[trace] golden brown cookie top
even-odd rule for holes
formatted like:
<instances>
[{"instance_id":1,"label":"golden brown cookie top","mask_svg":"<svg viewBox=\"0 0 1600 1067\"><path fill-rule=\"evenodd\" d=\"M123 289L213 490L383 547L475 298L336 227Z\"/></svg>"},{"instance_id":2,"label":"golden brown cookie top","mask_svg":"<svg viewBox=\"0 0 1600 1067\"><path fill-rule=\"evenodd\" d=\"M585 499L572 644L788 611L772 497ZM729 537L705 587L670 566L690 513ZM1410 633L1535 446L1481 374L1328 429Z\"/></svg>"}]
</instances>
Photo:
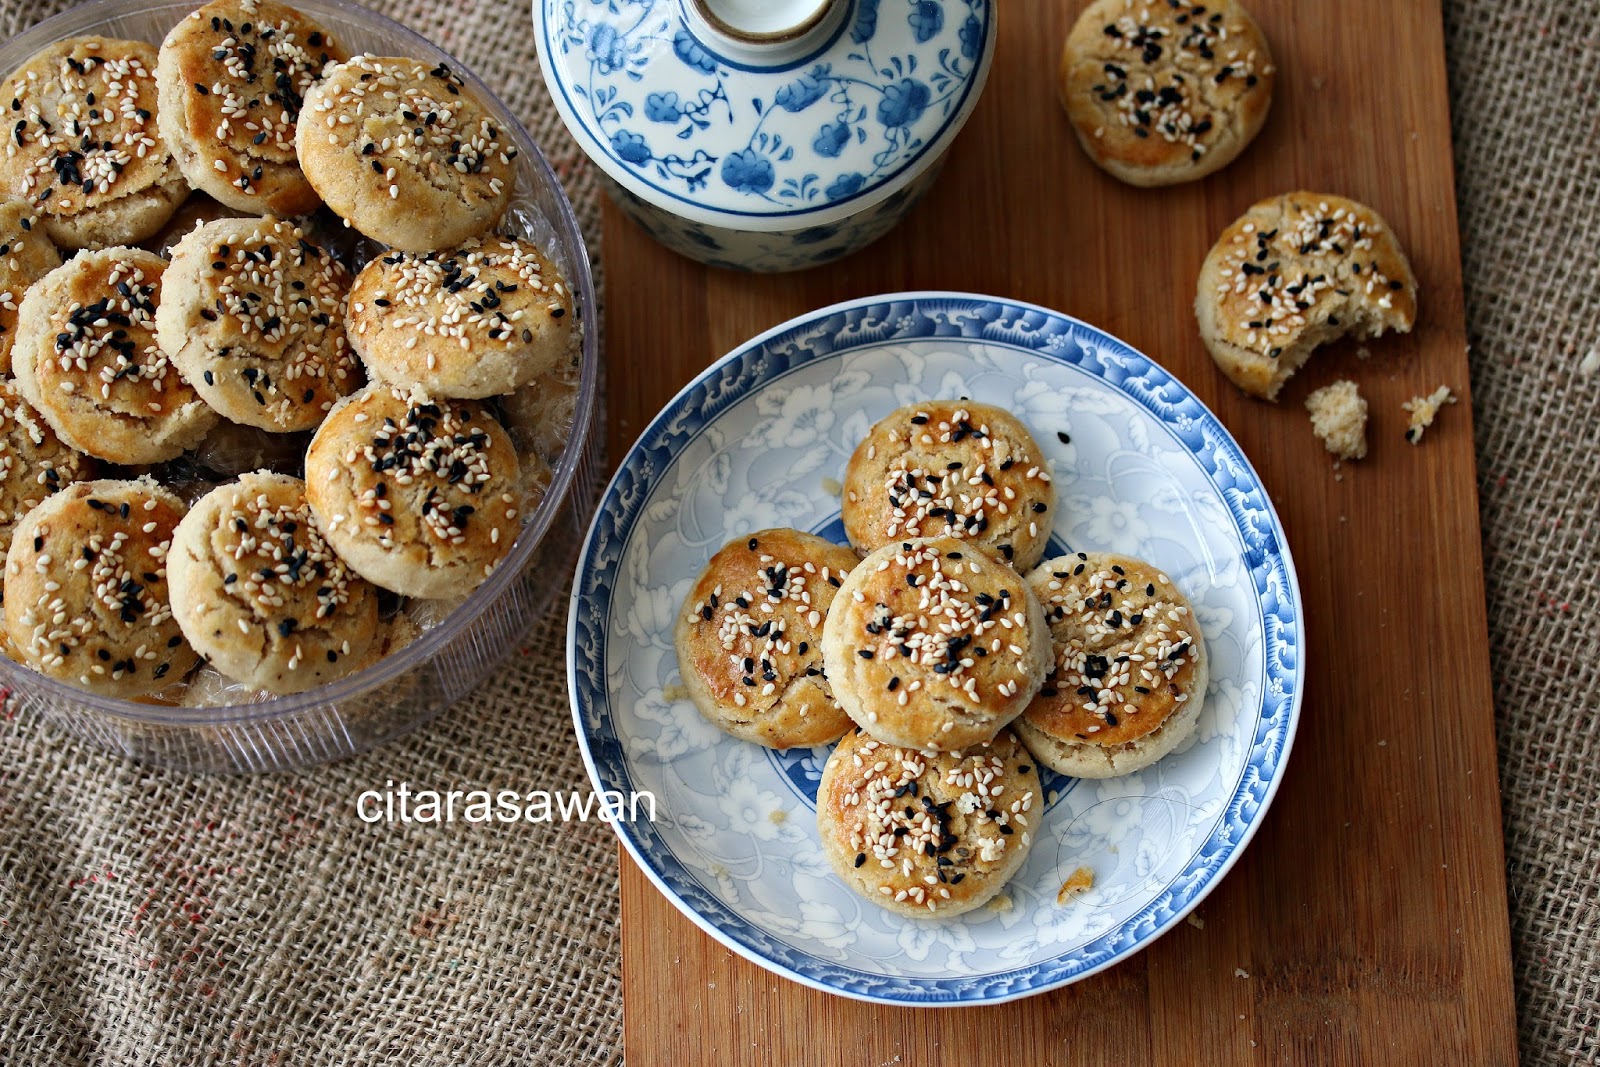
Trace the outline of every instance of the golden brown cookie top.
<instances>
[{"instance_id":1,"label":"golden brown cookie top","mask_svg":"<svg viewBox=\"0 0 1600 1067\"><path fill-rule=\"evenodd\" d=\"M101 207L170 179L170 155L156 128L156 49L145 42L94 37L64 39L39 51L0 86L0 105L8 108L9 129L5 154L0 159L0 180L9 194L28 200L42 215L70 216Z\"/></svg>"},{"instance_id":2,"label":"golden brown cookie top","mask_svg":"<svg viewBox=\"0 0 1600 1067\"><path fill-rule=\"evenodd\" d=\"M348 673L364 660L378 625L377 592L336 555L317 527L299 478L256 471L203 496L179 526L172 549L173 609L190 642L230 677L276 692L297 692Z\"/></svg>"},{"instance_id":3,"label":"golden brown cookie top","mask_svg":"<svg viewBox=\"0 0 1600 1067\"><path fill-rule=\"evenodd\" d=\"M435 395L478 397L507 393L560 366L569 356L574 323L571 298L560 272L537 245L520 239L489 235L449 249L424 253L391 252L370 261L357 277L350 294L351 337L374 373L395 385L419 385Z\"/></svg>"},{"instance_id":4,"label":"golden brown cookie top","mask_svg":"<svg viewBox=\"0 0 1600 1067\"><path fill-rule=\"evenodd\" d=\"M328 205L366 235L401 249L424 251L456 245L487 230L501 215L511 195L517 151L509 132L446 63L431 65L418 59L361 55L326 69L323 79L308 91L297 137L297 154L306 176Z\"/></svg>"},{"instance_id":5,"label":"golden brown cookie top","mask_svg":"<svg viewBox=\"0 0 1600 1067\"><path fill-rule=\"evenodd\" d=\"M424 395L375 384L341 402L321 425L306 455L307 494L326 537L362 575L381 586L415 596L459 595L478 585L509 550L520 529L519 463L507 433L479 403L459 400L435 400Z\"/></svg>"},{"instance_id":6,"label":"golden brown cookie top","mask_svg":"<svg viewBox=\"0 0 1600 1067\"><path fill-rule=\"evenodd\" d=\"M994 406L964 400L923 402L898 409L878 422L856 448L846 469L842 506L845 528L852 543L862 554L906 538L955 537L988 546L1022 569L1029 568L1042 556L1050 534L1056 499L1052 477L1038 446L1028 429L1012 414Z\"/></svg>"},{"instance_id":7,"label":"golden brown cookie top","mask_svg":"<svg viewBox=\"0 0 1600 1067\"><path fill-rule=\"evenodd\" d=\"M292 223L268 217L256 219L221 219L195 228L174 247L156 320L162 345L202 397L229 418L278 432L316 427L335 401L360 386L363 378L344 333L344 311L350 276L345 267Z\"/></svg>"},{"instance_id":8,"label":"golden brown cookie top","mask_svg":"<svg viewBox=\"0 0 1600 1067\"><path fill-rule=\"evenodd\" d=\"M1407 259L1385 221L1371 208L1340 196L1301 191L1261 200L1225 230L1209 255L1206 271L1214 289L1200 297L1216 302L1215 330L1222 341L1260 357L1275 359L1300 341L1308 327L1325 321L1336 329L1342 324L1326 319L1331 310L1381 321L1389 328L1409 330L1416 315L1416 282Z\"/></svg>"},{"instance_id":9,"label":"golden brown cookie top","mask_svg":"<svg viewBox=\"0 0 1600 1067\"><path fill-rule=\"evenodd\" d=\"M347 52L325 28L295 9L271 0L213 0L179 23L161 45L163 67L171 66L177 84L182 126L189 136L203 143L206 162L246 199L263 179L262 164L295 165L295 132L306 92L321 77L325 66L345 60ZM316 205L314 196L309 203L297 205L304 211Z\"/></svg>"},{"instance_id":10,"label":"golden brown cookie top","mask_svg":"<svg viewBox=\"0 0 1600 1067\"><path fill-rule=\"evenodd\" d=\"M824 646L828 675L840 702L862 728L887 741L927 750L952 751L988 740L1027 705L1049 667L1048 633L1038 605L1022 577L986 548L949 537L892 544L866 557L848 577L825 622Z\"/></svg>"},{"instance_id":11,"label":"golden brown cookie top","mask_svg":"<svg viewBox=\"0 0 1600 1067\"><path fill-rule=\"evenodd\" d=\"M1087 7L1071 31L1062 59L1062 93L1067 109L1092 155L1119 176L1137 179L1136 170L1159 174L1161 184L1208 172L1207 154L1221 150L1231 158L1241 150L1240 131L1247 128L1244 143L1259 128L1271 101L1276 76L1267 42L1248 12L1234 0L1215 0L1202 4L1173 0L1098 0Z\"/></svg>"},{"instance_id":12,"label":"golden brown cookie top","mask_svg":"<svg viewBox=\"0 0 1600 1067\"><path fill-rule=\"evenodd\" d=\"M955 914L991 897L1019 866L1043 812L1042 793L1035 763L1011 731L1004 730L993 740L964 752L931 755L881 742L859 731L846 735L828 764L818 798L819 826L828 848L848 864L841 873L863 895L892 910Z\"/></svg>"},{"instance_id":13,"label":"golden brown cookie top","mask_svg":"<svg viewBox=\"0 0 1600 1067\"><path fill-rule=\"evenodd\" d=\"M834 741L849 722L834 704L822 667L821 629L838 588L858 559L850 549L793 529L765 529L731 541L714 554L686 598L675 633L680 671L697 704L718 726L744 737L758 736L772 748Z\"/></svg>"},{"instance_id":14,"label":"golden brown cookie top","mask_svg":"<svg viewBox=\"0 0 1600 1067\"><path fill-rule=\"evenodd\" d=\"M1027 577L1042 604L1051 633L1055 659L1051 673L1025 713L1026 720L1052 737L1105 746L1121 745L1153 733L1186 702L1204 696L1194 690L1205 648L1190 602L1160 570L1136 558L1104 553L1079 553L1048 560Z\"/></svg>"},{"instance_id":15,"label":"golden brown cookie top","mask_svg":"<svg viewBox=\"0 0 1600 1067\"><path fill-rule=\"evenodd\" d=\"M20 388L65 440L84 451L116 463L157 462L175 455L189 443L190 429L202 433L215 420L155 340L155 316L167 263L160 256L134 248L112 248L79 254L32 287L23 302L13 362Z\"/></svg>"},{"instance_id":16,"label":"golden brown cookie top","mask_svg":"<svg viewBox=\"0 0 1600 1067\"><path fill-rule=\"evenodd\" d=\"M5 608L8 632L20 655L43 673L109 695L132 696L151 691L188 671L195 661L173 617L168 596L166 567L173 531L186 510L180 500L149 480L76 482L46 499L19 523L7 559Z\"/></svg>"}]
</instances>

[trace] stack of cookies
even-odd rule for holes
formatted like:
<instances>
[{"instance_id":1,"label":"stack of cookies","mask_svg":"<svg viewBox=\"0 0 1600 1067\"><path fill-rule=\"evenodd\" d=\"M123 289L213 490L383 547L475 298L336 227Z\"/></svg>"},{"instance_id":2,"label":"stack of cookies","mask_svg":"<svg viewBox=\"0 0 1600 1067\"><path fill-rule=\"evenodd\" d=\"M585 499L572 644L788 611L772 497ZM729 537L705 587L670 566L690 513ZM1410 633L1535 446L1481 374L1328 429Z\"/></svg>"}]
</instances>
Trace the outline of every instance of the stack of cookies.
<instances>
[{"instance_id":1,"label":"stack of cookies","mask_svg":"<svg viewBox=\"0 0 1600 1067\"><path fill-rule=\"evenodd\" d=\"M1106 777L1136 770L1167 754L1194 730L1207 681L1203 644L1188 603L1163 573L1134 558L1078 553L1045 560L1058 500L1049 466L1027 427L1003 409L964 400L918 404L897 410L873 427L851 456L843 484L843 522L854 551L795 530L764 530L732 541L717 552L690 591L675 632L684 686L707 719L735 736L777 749L840 742L826 764L817 801L822 849L846 884L877 904L907 916L945 918L977 908L998 894L1026 858L1045 807L1037 764L1078 776Z\"/></svg>"},{"instance_id":2,"label":"stack of cookies","mask_svg":"<svg viewBox=\"0 0 1600 1067\"><path fill-rule=\"evenodd\" d=\"M174 703L222 703L306 690L366 667L419 632L407 615L436 620L496 569L542 496L574 413L580 331L567 283L541 246L496 232L513 194L517 151L507 130L450 66L402 57L352 56L328 29L276 0L215 0L183 19L160 45L90 36L60 41L34 55L0 86L12 122L0 167L0 509L6 653L43 674L109 696ZM384 247L363 266L353 232Z\"/></svg>"}]
</instances>

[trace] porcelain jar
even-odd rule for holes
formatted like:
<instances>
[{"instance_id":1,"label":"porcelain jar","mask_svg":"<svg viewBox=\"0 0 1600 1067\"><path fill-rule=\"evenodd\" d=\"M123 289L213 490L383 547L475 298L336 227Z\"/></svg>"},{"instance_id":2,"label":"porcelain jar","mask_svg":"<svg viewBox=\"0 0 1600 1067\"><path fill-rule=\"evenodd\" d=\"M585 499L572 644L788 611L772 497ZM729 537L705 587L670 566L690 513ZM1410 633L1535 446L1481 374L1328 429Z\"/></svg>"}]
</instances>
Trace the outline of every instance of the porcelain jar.
<instances>
[{"instance_id":1,"label":"porcelain jar","mask_svg":"<svg viewBox=\"0 0 1600 1067\"><path fill-rule=\"evenodd\" d=\"M659 240L684 255L719 267L781 272L815 266L855 251L888 232L932 183L947 150L976 105L993 59L996 14L993 0L534 0L535 35L544 77L566 126L605 175L613 200Z\"/></svg>"}]
</instances>

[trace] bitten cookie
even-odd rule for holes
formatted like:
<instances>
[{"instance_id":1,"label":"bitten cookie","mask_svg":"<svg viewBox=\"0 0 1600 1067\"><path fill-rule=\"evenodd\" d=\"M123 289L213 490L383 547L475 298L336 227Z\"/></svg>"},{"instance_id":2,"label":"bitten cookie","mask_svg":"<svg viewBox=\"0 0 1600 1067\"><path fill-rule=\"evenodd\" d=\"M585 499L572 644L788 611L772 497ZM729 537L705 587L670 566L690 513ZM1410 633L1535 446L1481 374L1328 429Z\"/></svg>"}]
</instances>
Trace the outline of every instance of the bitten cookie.
<instances>
[{"instance_id":1,"label":"bitten cookie","mask_svg":"<svg viewBox=\"0 0 1600 1067\"><path fill-rule=\"evenodd\" d=\"M156 70L159 93L159 128L187 182L223 203L252 214L301 215L316 209L320 199L300 171L295 152L296 127L304 96L328 65L344 60L348 54L325 29L299 11L273 0L213 0L175 25L161 45Z\"/></svg>"},{"instance_id":2,"label":"bitten cookie","mask_svg":"<svg viewBox=\"0 0 1600 1067\"><path fill-rule=\"evenodd\" d=\"M0 555L9 548L15 528L28 513L48 496L66 485L90 476L94 465L88 457L62 443L52 429L26 402L8 381L0 379Z\"/></svg>"},{"instance_id":3,"label":"bitten cookie","mask_svg":"<svg viewBox=\"0 0 1600 1067\"><path fill-rule=\"evenodd\" d=\"M189 192L188 186L157 129L156 48L144 42L93 37L64 39L38 52L0 84L0 101L8 102L6 151L0 158L0 189L33 205L54 243L65 248L98 248L139 242L158 231Z\"/></svg>"},{"instance_id":4,"label":"bitten cookie","mask_svg":"<svg viewBox=\"0 0 1600 1067\"><path fill-rule=\"evenodd\" d=\"M838 739L852 724L837 704L822 668L821 628L839 585L858 560L853 551L815 536L790 529L767 529L729 542L712 557L680 610L674 641L684 685L706 719L730 735L775 749L823 745Z\"/></svg>"},{"instance_id":5,"label":"bitten cookie","mask_svg":"<svg viewBox=\"0 0 1600 1067\"><path fill-rule=\"evenodd\" d=\"M489 230L504 212L513 190L515 150L508 133L446 64L431 66L421 60L363 55L326 69L322 80L308 90L297 134L297 155L306 177L329 206L365 235L401 250L421 252L458 245Z\"/></svg>"},{"instance_id":6,"label":"bitten cookie","mask_svg":"<svg viewBox=\"0 0 1600 1067\"><path fill-rule=\"evenodd\" d=\"M886 742L925 751L954 751L987 741L1026 708L1051 667L1050 636L1038 601L1021 576L988 549L950 537L891 544L867 556L847 577L826 618L823 633L824 665L836 699L861 729Z\"/></svg>"},{"instance_id":7,"label":"bitten cookie","mask_svg":"<svg viewBox=\"0 0 1600 1067\"><path fill-rule=\"evenodd\" d=\"M504 394L560 367L571 351L574 326L570 298L560 272L536 245L523 240L490 235L444 251L421 253L394 252L374 259L359 273L350 293L351 341L373 376L394 385L420 387L437 397L481 398Z\"/></svg>"},{"instance_id":8,"label":"bitten cookie","mask_svg":"<svg viewBox=\"0 0 1600 1067\"><path fill-rule=\"evenodd\" d=\"M156 463L176 456L203 438L218 418L176 370L157 343L154 322L167 261L142 250L121 247L80 254L33 285L22 302L12 363L17 387L68 445L116 464Z\"/></svg>"},{"instance_id":9,"label":"bitten cookie","mask_svg":"<svg viewBox=\"0 0 1600 1067\"><path fill-rule=\"evenodd\" d=\"M257 472L215 489L199 500L177 526L168 562L172 610L189 644L225 675L245 685L277 693L299 692L346 675L364 663L379 626L377 590L353 572L333 551L322 536L306 501L303 481L285 475Z\"/></svg>"},{"instance_id":10,"label":"bitten cookie","mask_svg":"<svg viewBox=\"0 0 1600 1067\"><path fill-rule=\"evenodd\" d=\"M904 539L939 536L957 537L990 547L1023 571L1041 558L1049 538L1056 501L1055 489L1040 449L1026 427L1011 414L993 406L965 401L931 401L901 408L878 422L854 450L845 472L842 505L844 526L851 543L863 554Z\"/></svg>"},{"instance_id":11,"label":"bitten cookie","mask_svg":"<svg viewBox=\"0 0 1600 1067\"><path fill-rule=\"evenodd\" d=\"M60 255L30 207L20 200L7 199L0 202L0 375L11 374L11 355L22 299L28 288L40 278L61 264Z\"/></svg>"},{"instance_id":12,"label":"bitten cookie","mask_svg":"<svg viewBox=\"0 0 1600 1067\"><path fill-rule=\"evenodd\" d=\"M197 227L174 247L155 318L158 342L187 380L210 406L232 421L278 432L314 429L338 399L362 386L364 378L345 337L344 314L350 274L325 250L309 242L297 225L270 218L220 220Z\"/></svg>"},{"instance_id":13,"label":"bitten cookie","mask_svg":"<svg viewBox=\"0 0 1600 1067\"><path fill-rule=\"evenodd\" d=\"M5 615L7 632L21 660L43 674L104 695L127 698L149 693L185 675L197 661L174 619L168 599L167 559L173 532L185 509L180 499L149 480L77 482L46 498L19 522L7 557Z\"/></svg>"},{"instance_id":14,"label":"bitten cookie","mask_svg":"<svg viewBox=\"0 0 1600 1067\"><path fill-rule=\"evenodd\" d=\"M1176 0L1096 0L1083 11L1065 43L1059 70L1059 94L1081 145L1092 161L1118 179L1136 186L1161 186L1194 180L1217 171L1236 158L1259 132L1270 110L1276 73L1265 37L1247 11L1234 0L1210 0L1202 5Z\"/></svg>"},{"instance_id":15,"label":"bitten cookie","mask_svg":"<svg viewBox=\"0 0 1600 1067\"><path fill-rule=\"evenodd\" d=\"M914 918L949 918L979 907L997 895L1023 864L1033 844L1033 829L1043 812L1041 783L1032 759L1009 729L963 753L929 755L881 742L859 732L848 734L828 759L818 790L817 817L822 849L838 876L855 892L886 909Z\"/></svg>"},{"instance_id":16,"label":"bitten cookie","mask_svg":"<svg viewBox=\"0 0 1600 1067\"><path fill-rule=\"evenodd\" d=\"M435 401L425 396L375 384L337 404L314 436L306 457L307 496L324 536L355 571L379 586L410 597L437 598L461 595L480 585L509 550L520 529L521 514L518 458L506 432L480 405L469 401Z\"/></svg>"},{"instance_id":17,"label":"bitten cookie","mask_svg":"<svg viewBox=\"0 0 1600 1067\"><path fill-rule=\"evenodd\" d=\"M1061 773L1079 777L1106 778L1138 771L1168 754L1195 730L1205 695L1209 672L1203 638L1189 602L1165 575L1144 561L1120 555L1079 553L1048 560L1028 576L1029 585L1043 603L1054 653L1052 673L1014 728L1041 763Z\"/></svg>"},{"instance_id":18,"label":"bitten cookie","mask_svg":"<svg viewBox=\"0 0 1600 1067\"><path fill-rule=\"evenodd\" d=\"M1341 197L1301 191L1259 201L1223 232L1201 266L1194 306L1202 338L1214 361L1240 389L1270 401L1316 348L1347 334L1366 340L1389 331L1408 332L1416 321L1417 287L1411 266L1389 227L1373 209Z\"/></svg>"}]
</instances>

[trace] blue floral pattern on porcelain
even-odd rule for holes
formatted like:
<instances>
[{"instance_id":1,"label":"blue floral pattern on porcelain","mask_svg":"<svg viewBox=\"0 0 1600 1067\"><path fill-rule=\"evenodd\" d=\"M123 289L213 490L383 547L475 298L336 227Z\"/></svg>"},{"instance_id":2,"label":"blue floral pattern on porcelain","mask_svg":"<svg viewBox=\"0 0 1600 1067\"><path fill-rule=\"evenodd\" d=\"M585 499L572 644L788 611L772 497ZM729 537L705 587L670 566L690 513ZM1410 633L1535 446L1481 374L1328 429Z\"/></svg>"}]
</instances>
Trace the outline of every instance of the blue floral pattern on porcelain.
<instances>
[{"instance_id":1,"label":"blue floral pattern on porcelain","mask_svg":"<svg viewBox=\"0 0 1600 1067\"><path fill-rule=\"evenodd\" d=\"M540 53L547 81L565 120L584 147L631 197L631 214L660 216L649 228L674 248L696 258L765 271L814 265L860 247L886 230L879 207L891 199L904 211L913 197L898 195L935 167L981 92L994 37L992 0L840 0L850 8L832 35L807 54L762 65L724 55L686 17L682 0L538 0ZM753 260L741 255L746 243L718 235L716 250L692 238L685 242L670 219L688 217L709 232L763 232ZM795 244L791 235L833 225L838 239Z\"/></svg>"},{"instance_id":2,"label":"blue floral pattern on porcelain","mask_svg":"<svg viewBox=\"0 0 1600 1067\"><path fill-rule=\"evenodd\" d=\"M660 802L656 820L617 826L630 852L673 903L730 948L787 978L844 995L893 1004L988 1004L1054 988L1122 960L1180 921L1223 876L1258 826L1284 769L1303 691L1301 601L1284 534L1261 482L1219 421L1162 367L1096 328L1036 306L958 294L900 294L839 304L780 326L713 365L664 409L625 458L602 501L580 562L571 608L568 655L576 727L596 789L650 789ZM842 539L835 479L872 423L897 406L935 397L968 396L1010 408L1032 427L1059 485L1056 545L1130 552L1161 565L1190 594L1212 658L1212 680L1194 737L1168 758L1137 774L1102 781L1054 779L1033 852L1005 893L1007 903L937 923L907 919L857 898L835 878L821 852L813 820L816 790L827 748L776 754L719 733L681 695L672 624L700 567L725 540L765 526L790 525ZM1068 907L1056 903L1058 886L1080 864L1095 871L1095 887Z\"/></svg>"}]
</instances>

